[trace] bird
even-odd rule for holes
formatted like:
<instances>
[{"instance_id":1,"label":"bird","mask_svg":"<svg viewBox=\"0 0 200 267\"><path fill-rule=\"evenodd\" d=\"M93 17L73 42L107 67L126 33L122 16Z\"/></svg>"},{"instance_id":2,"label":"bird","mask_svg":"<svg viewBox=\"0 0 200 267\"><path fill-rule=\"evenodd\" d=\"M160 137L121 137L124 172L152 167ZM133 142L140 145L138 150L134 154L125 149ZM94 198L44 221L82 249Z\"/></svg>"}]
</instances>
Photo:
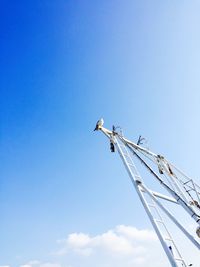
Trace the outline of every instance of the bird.
<instances>
[{"instance_id":1,"label":"bird","mask_svg":"<svg viewBox=\"0 0 200 267\"><path fill-rule=\"evenodd\" d=\"M98 130L103 126L104 122L103 118L101 118L101 119L97 121L96 126L94 130L94 131Z\"/></svg>"}]
</instances>

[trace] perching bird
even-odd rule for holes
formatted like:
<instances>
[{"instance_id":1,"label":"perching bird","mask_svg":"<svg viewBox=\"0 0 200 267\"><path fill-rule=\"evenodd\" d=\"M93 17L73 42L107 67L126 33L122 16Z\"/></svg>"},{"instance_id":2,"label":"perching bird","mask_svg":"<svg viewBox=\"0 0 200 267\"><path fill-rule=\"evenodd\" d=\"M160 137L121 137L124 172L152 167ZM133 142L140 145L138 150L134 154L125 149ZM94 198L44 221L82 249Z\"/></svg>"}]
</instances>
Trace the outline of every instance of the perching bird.
<instances>
[{"instance_id":1,"label":"perching bird","mask_svg":"<svg viewBox=\"0 0 200 267\"><path fill-rule=\"evenodd\" d=\"M103 118L101 118L101 119L97 121L96 126L94 130L94 131L98 130L103 126L104 122Z\"/></svg>"}]
</instances>

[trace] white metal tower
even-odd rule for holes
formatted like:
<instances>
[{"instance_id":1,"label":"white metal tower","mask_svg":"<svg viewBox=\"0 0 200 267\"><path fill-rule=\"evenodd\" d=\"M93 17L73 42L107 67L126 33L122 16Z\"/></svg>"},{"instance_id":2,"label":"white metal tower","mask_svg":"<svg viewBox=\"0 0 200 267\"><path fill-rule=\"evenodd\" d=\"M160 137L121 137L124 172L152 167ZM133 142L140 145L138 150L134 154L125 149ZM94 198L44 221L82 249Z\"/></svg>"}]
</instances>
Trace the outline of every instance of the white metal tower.
<instances>
[{"instance_id":1,"label":"white metal tower","mask_svg":"<svg viewBox=\"0 0 200 267\"><path fill-rule=\"evenodd\" d=\"M196 234L200 239L200 187L188 176L162 156L154 153L140 145L141 141L141 136L138 141L137 144L125 138L121 131L117 131L115 127L111 131L103 127L104 120L102 119L97 122L95 130L99 130L107 136L110 142L110 148L113 153L116 150L119 154L146 212L157 235L165 252L172 267L183 267L192 266L192 264L187 265L184 258L181 254L172 235L169 230L165 221L163 214L169 218L192 243L192 245L200 249L200 242L192 235L189 232L172 213L161 200L168 201L183 208L196 223ZM133 161L136 157L160 184L163 187L168 191L168 196L151 190L145 185ZM153 165L156 166L157 171L154 170Z\"/></svg>"}]
</instances>

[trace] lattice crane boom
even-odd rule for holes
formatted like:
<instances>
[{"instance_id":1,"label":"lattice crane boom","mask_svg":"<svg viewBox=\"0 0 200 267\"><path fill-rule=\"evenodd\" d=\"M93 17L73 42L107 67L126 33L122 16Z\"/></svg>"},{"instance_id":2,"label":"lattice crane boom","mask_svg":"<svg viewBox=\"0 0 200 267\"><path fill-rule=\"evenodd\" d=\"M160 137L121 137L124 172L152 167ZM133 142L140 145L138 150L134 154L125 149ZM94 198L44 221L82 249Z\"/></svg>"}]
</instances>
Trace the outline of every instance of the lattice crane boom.
<instances>
[{"instance_id":1,"label":"lattice crane boom","mask_svg":"<svg viewBox=\"0 0 200 267\"><path fill-rule=\"evenodd\" d=\"M196 247L200 250L200 244L179 221L160 200L161 199L169 201L182 207L192 218L196 222L197 226L196 232L198 237L200 237L200 187L190 178L175 166L162 156L156 154L141 146L139 141L137 144L125 138L121 132L116 131L114 126L112 131L111 131L103 127L103 118L97 122L95 130L99 130L105 134L110 141L110 148L113 153L116 149L122 160L131 180L147 214L158 237L165 252L172 267L186 267L188 266L182 256L162 216L161 212L167 216L182 232L192 243ZM158 192L154 192L145 185L135 165L133 158L137 158L143 165L163 187L167 190L170 195L164 195ZM156 166L159 174L153 169L152 164Z\"/></svg>"}]
</instances>

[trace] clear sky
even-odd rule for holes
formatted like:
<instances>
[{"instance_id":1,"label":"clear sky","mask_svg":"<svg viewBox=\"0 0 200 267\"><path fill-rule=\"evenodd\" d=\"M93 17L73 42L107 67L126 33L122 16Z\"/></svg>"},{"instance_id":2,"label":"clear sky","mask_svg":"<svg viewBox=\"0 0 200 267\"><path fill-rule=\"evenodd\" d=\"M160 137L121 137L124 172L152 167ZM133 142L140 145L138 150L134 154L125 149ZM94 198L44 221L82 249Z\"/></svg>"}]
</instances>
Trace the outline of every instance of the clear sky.
<instances>
[{"instance_id":1,"label":"clear sky","mask_svg":"<svg viewBox=\"0 0 200 267\"><path fill-rule=\"evenodd\" d=\"M147 261L151 250L156 262L160 252L160 261L155 266L170 267L155 238L150 224L133 189L118 155L109 153L109 144L103 135L93 132L97 120L103 116L106 125L109 129L113 124L122 126L127 137L136 141L140 133L148 139L148 144L153 151L164 154L175 163L200 181L199 160L200 68L200 2L184 0L149 1L141 0L103 0L99 1L83 0L57 0L11 1L1 0L0 9L1 32L0 53L1 70L0 127L1 160L0 197L0 265L15 267L88 267L149 266ZM86 244L90 244L87 249L83 249ZM91 256L92 248L95 252ZM129 242L130 235L133 240Z\"/></svg>"}]
</instances>

